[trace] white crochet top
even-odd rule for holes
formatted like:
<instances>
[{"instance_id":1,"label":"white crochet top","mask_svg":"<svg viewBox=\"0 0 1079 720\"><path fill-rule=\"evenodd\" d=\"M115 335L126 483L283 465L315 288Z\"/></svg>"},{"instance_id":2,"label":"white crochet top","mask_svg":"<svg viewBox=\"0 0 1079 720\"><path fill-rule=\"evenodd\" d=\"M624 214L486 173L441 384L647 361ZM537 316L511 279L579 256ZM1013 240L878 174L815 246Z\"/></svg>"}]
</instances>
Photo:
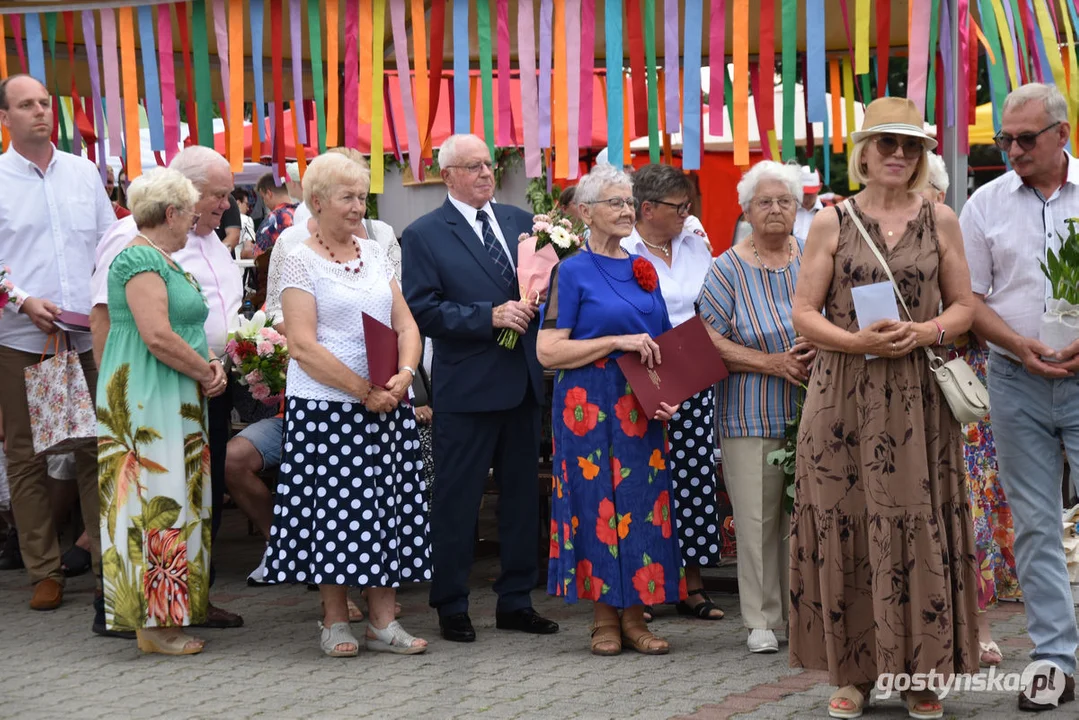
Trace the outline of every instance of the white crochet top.
<instances>
[{"instance_id":1,"label":"white crochet top","mask_svg":"<svg viewBox=\"0 0 1079 720\"><path fill-rule=\"evenodd\" d=\"M361 313L366 313L386 325L391 327L393 267L378 242L368 239L360 239L362 269L358 274L351 271L361 260L355 260L343 266L322 257L304 242L285 258L281 275L281 291L294 287L315 296L317 310L317 341L354 372L369 379L369 373ZM338 389L321 384L310 377L294 359L289 361L286 396L306 399L357 403L358 398ZM295 327L286 316L286 327Z\"/></svg>"}]
</instances>

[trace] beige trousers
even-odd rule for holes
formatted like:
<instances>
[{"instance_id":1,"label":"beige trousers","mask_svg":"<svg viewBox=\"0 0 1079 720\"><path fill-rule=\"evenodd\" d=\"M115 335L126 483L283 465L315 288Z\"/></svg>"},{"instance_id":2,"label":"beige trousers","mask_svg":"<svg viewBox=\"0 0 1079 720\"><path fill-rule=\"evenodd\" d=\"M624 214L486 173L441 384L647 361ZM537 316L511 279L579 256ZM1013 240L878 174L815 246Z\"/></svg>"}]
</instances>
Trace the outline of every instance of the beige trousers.
<instances>
[{"instance_id":1,"label":"beige trousers","mask_svg":"<svg viewBox=\"0 0 1079 720\"><path fill-rule=\"evenodd\" d=\"M749 629L785 629L788 613L789 591L789 562L788 551L789 517L783 507L784 477L781 469L766 462L767 454L784 447L784 439L752 437L721 438L723 478L733 509L737 548L739 598L744 626Z\"/></svg>"}]
</instances>

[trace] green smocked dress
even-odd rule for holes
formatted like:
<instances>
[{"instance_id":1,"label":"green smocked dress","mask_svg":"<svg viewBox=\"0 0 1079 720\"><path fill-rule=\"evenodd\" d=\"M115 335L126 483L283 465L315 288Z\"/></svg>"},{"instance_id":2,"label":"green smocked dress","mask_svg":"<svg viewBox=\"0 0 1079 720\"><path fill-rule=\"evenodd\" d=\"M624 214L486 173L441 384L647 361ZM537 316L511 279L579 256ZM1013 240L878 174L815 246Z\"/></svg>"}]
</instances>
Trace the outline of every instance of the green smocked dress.
<instances>
[{"instance_id":1,"label":"green smocked dress","mask_svg":"<svg viewBox=\"0 0 1079 720\"><path fill-rule=\"evenodd\" d=\"M122 251L114 260L108 274L108 303L111 326L102 358L97 397L102 562L107 626L119 630L198 624L206 619L208 600L211 516L210 466L206 430L206 402L196 381L157 360L141 337L126 298L126 284L143 271L159 274L167 285L169 323L174 331L200 355L208 356L204 325L208 310L197 282L189 274L173 268L156 249L136 245Z\"/></svg>"}]
</instances>

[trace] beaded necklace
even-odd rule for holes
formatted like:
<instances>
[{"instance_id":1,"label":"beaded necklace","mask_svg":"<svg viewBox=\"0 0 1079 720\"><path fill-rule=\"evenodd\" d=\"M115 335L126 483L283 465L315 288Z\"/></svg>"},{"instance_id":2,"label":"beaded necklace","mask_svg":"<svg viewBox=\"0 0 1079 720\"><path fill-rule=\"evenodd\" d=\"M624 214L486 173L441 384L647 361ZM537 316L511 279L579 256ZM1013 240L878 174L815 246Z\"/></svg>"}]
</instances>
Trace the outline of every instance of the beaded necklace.
<instances>
[{"instance_id":1,"label":"beaded necklace","mask_svg":"<svg viewBox=\"0 0 1079 720\"><path fill-rule=\"evenodd\" d=\"M336 259L335 254L323 241L320 232L316 232L315 236L316 242L327 251L331 259L337 264L343 267L345 271L359 274L362 270L364 263L361 257L361 251L360 244L353 235L351 238L355 251L356 256L354 260L359 260L358 267L348 267L347 263L353 260L343 261Z\"/></svg>"},{"instance_id":2,"label":"beaded necklace","mask_svg":"<svg viewBox=\"0 0 1079 720\"><path fill-rule=\"evenodd\" d=\"M611 281L613 279L619 282L623 282L627 281L613 277L608 271L604 269L596 258L596 254L592 249L586 240L585 247L596 268L604 278L609 288L620 298L639 312L645 315L649 315L655 310L656 304L655 293L650 294L651 306L648 310L643 309L634 302L622 294ZM629 280L633 279L632 268Z\"/></svg>"}]
</instances>

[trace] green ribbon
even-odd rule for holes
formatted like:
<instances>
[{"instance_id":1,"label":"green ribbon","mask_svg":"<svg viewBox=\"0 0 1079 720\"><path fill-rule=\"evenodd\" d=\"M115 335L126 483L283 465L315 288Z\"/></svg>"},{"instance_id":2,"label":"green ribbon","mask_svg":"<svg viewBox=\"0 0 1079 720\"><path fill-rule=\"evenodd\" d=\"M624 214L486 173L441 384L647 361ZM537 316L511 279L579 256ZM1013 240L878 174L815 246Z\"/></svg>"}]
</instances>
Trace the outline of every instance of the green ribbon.
<instances>
[{"instance_id":1,"label":"green ribbon","mask_svg":"<svg viewBox=\"0 0 1079 720\"><path fill-rule=\"evenodd\" d=\"M489 0L477 0L477 20L479 41L484 127L484 137L493 159L495 147L494 122L492 48Z\"/></svg>"},{"instance_id":2,"label":"green ribbon","mask_svg":"<svg viewBox=\"0 0 1079 720\"><path fill-rule=\"evenodd\" d=\"M722 71L724 82L724 103L728 116L728 125L732 130L732 137L734 124L733 113L733 87L732 82L726 68L725 60L722 64Z\"/></svg>"},{"instance_id":3,"label":"green ribbon","mask_svg":"<svg viewBox=\"0 0 1079 720\"><path fill-rule=\"evenodd\" d=\"M872 69L869 73L865 73L860 76L862 91L862 98L873 99L871 84L871 79L875 74Z\"/></svg>"},{"instance_id":4,"label":"green ribbon","mask_svg":"<svg viewBox=\"0 0 1079 720\"><path fill-rule=\"evenodd\" d=\"M1032 78L1030 56L1027 49L1024 26L1022 21L1022 17L1017 0L1010 0L1010 4L1012 9L1012 15L1016 28L1015 34L1018 38L1020 50L1019 60L1023 67L1027 78ZM1017 81L1022 83L1022 73L1020 72Z\"/></svg>"},{"instance_id":5,"label":"green ribbon","mask_svg":"<svg viewBox=\"0 0 1079 720\"><path fill-rule=\"evenodd\" d=\"M661 150L659 134L658 109L659 105L658 94L658 84L656 59L655 20L655 0L644 0L644 34L646 57L646 66L648 109L648 115L649 155L651 163L659 163Z\"/></svg>"},{"instance_id":6,"label":"green ribbon","mask_svg":"<svg viewBox=\"0 0 1079 720\"><path fill-rule=\"evenodd\" d=\"M321 23L320 2L313 0L307 2L310 51L312 67L313 87L317 118L318 145L320 153L325 153L327 132L326 127L325 94L321 38ZM337 32L339 28L328 28L328 32Z\"/></svg>"},{"instance_id":7,"label":"green ribbon","mask_svg":"<svg viewBox=\"0 0 1079 720\"><path fill-rule=\"evenodd\" d=\"M56 102L60 103L60 95L56 65L57 14L53 12L45 13L47 37L52 64L54 92L56 96ZM63 107L59 106L57 110L60 128L59 133L60 149L65 152L72 152L71 140L68 135Z\"/></svg>"},{"instance_id":8,"label":"green ribbon","mask_svg":"<svg viewBox=\"0 0 1079 720\"><path fill-rule=\"evenodd\" d=\"M979 9L983 24L984 32L992 50L996 62L988 65L991 82L993 121L995 132L1000 130L1002 106L1007 93L1007 83L1005 59L1000 38L1000 30L997 25L995 14L988 0L978 0Z\"/></svg>"},{"instance_id":9,"label":"green ribbon","mask_svg":"<svg viewBox=\"0 0 1079 720\"><path fill-rule=\"evenodd\" d=\"M797 73L797 20L798 0L783 0L782 9L782 51L783 102L782 157L784 162L796 157L795 128L795 104ZM766 140L762 137L762 144Z\"/></svg>"},{"instance_id":10,"label":"green ribbon","mask_svg":"<svg viewBox=\"0 0 1079 720\"><path fill-rule=\"evenodd\" d=\"M214 108L212 97L208 35L205 0L192 0L192 50L194 62L195 85L199 135L199 145L214 148L213 118ZM275 98L275 102L280 102L282 98Z\"/></svg>"},{"instance_id":11,"label":"green ribbon","mask_svg":"<svg viewBox=\"0 0 1079 720\"><path fill-rule=\"evenodd\" d=\"M930 21L929 52L928 72L926 90L926 117L935 119L936 85L936 75L935 71L937 50L939 41L940 23L940 0L932 0Z\"/></svg>"}]
</instances>

